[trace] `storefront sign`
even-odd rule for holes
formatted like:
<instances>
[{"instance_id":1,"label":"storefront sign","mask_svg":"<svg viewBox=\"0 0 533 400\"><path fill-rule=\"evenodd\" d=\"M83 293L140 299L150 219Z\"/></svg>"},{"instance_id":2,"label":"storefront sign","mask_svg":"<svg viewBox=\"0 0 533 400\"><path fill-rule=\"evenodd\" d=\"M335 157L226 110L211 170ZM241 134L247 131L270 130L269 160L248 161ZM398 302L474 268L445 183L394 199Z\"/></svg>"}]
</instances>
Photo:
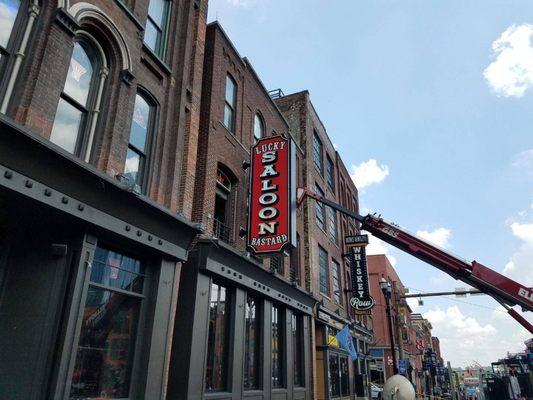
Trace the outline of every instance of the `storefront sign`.
<instances>
[{"instance_id":1,"label":"storefront sign","mask_svg":"<svg viewBox=\"0 0 533 400\"><path fill-rule=\"evenodd\" d=\"M370 314L375 303L370 294L369 282L367 266L366 251L365 247L368 243L368 235L357 235L353 236L345 236L345 245L350 248L351 253L350 257L351 265L352 287L352 297L350 300L350 304L355 310L355 314Z\"/></svg>"},{"instance_id":2,"label":"storefront sign","mask_svg":"<svg viewBox=\"0 0 533 400\"><path fill-rule=\"evenodd\" d=\"M336 336L328 334L327 338L328 338L327 344L330 346L340 347L339 346L339 342Z\"/></svg>"},{"instance_id":3,"label":"storefront sign","mask_svg":"<svg viewBox=\"0 0 533 400\"><path fill-rule=\"evenodd\" d=\"M296 193L295 183L296 173L294 169L295 163L295 153L290 139L280 135L260 139L251 149L250 186L248 232L248 248L257 255L264 254L280 253L293 247L296 242Z\"/></svg>"},{"instance_id":4,"label":"storefront sign","mask_svg":"<svg viewBox=\"0 0 533 400\"><path fill-rule=\"evenodd\" d=\"M402 359L398 361L398 370L400 374L405 375L407 371L407 361Z\"/></svg>"},{"instance_id":5,"label":"storefront sign","mask_svg":"<svg viewBox=\"0 0 533 400\"><path fill-rule=\"evenodd\" d=\"M368 235L353 235L349 236L345 236L345 245L348 247L359 247L368 245L369 241L368 239Z\"/></svg>"},{"instance_id":6,"label":"storefront sign","mask_svg":"<svg viewBox=\"0 0 533 400\"><path fill-rule=\"evenodd\" d=\"M318 311L317 315L318 319L322 320L323 321L328 322L332 319L331 318L328 314L321 311Z\"/></svg>"}]
</instances>

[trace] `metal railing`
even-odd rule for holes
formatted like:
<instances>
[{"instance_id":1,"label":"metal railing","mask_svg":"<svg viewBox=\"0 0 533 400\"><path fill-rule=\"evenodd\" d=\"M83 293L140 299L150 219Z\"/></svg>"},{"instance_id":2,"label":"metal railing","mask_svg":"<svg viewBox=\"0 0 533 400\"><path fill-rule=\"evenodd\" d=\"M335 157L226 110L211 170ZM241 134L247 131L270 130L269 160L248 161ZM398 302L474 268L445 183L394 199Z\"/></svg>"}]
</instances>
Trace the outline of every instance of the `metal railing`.
<instances>
[{"instance_id":1,"label":"metal railing","mask_svg":"<svg viewBox=\"0 0 533 400\"><path fill-rule=\"evenodd\" d=\"M277 99L285 96L283 91L279 88L277 89L271 90L268 92L269 96L273 99Z\"/></svg>"},{"instance_id":2,"label":"metal railing","mask_svg":"<svg viewBox=\"0 0 533 400\"><path fill-rule=\"evenodd\" d=\"M213 230L213 236L229 244L232 244L232 241L231 228L223 223L223 222L217 219L214 219Z\"/></svg>"}]
</instances>

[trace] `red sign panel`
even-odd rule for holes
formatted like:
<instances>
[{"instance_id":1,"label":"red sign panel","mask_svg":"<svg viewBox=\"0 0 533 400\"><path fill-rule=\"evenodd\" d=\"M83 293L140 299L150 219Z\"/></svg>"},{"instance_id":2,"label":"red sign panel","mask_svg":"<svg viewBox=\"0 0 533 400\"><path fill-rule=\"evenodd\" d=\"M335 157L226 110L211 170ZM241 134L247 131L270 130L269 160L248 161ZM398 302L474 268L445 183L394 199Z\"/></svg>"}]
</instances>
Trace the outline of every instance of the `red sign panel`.
<instances>
[{"instance_id":1,"label":"red sign panel","mask_svg":"<svg viewBox=\"0 0 533 400\"><path fill-rule=\"evenodd\" d=\"M294 156L290 140L280 135L262 138L251 148L250 194L248 228L248 248L256 254L276 253L281 252L292 246L295 241L295 189L293 185L295 174L292 168L294 164Z\"/></svg>"}]
</instances>

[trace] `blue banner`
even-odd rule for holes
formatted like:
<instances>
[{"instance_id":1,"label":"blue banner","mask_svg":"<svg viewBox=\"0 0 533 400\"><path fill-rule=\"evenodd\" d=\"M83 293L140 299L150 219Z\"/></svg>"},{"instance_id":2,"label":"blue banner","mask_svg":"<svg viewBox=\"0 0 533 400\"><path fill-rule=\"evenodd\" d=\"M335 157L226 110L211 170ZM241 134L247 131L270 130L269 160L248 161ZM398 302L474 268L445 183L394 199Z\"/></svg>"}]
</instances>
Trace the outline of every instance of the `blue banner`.
<instances>
[{"instance_id":1,"label":"blue banner","mask_svg":"<svg viewBox=\"0 0 533 400\"><path fill-rule=\"evenodd\" d=\"M353 360L356 360L358 356L354 346L353 341L348 325L346 325L336 336L341 348L342 348L348 352Z\"/></svg>"}]
</instances>

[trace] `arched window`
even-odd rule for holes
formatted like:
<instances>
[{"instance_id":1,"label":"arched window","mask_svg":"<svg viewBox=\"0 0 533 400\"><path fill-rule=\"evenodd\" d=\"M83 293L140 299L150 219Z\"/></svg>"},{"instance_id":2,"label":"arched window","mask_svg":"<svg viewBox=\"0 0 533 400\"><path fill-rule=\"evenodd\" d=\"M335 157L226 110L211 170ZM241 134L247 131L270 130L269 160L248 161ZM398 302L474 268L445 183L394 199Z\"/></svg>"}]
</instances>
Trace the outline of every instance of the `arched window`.
<instances>
[{"instance_id":1,"label":"arched window","mask_svg":"<svg viewBox=\"0 0 533 400\"><path fill-rule=\"evenodd\" d=\"M161 58L163 58L165 53L167 31L170 8L170 0L150 0L144 40L145 44Z\"/></svg>"},{"instance_id":2,"label":"arched window","mask_svg":"<svg viewBox=\"0 0 533 400\"><path fill-rule=\"evenodd\" d=\"M75 42L63 91L60 96L52 130L50 140L64 149L89 161L89 158L93 140L104 82L107 74L107 67L105 57L101 48L84 36L79 38Z\"/></svg>"},{"instance_id":3,"label":"arched window","mask_svg":"<svg viewBox=\"0 0 533 400\"><path fill-rule=\"evenodd\" d=\"M235 121L236 99L236 90L237 86L233 78L228 74L226 77L225 100L224 115L224 125L230 132L235 133Z\"/></svg>"},{"instance_id":4,"label":"arched window","mask_svg":"<svg viewBox=\"0 0 533 400\"><path fill-rule=\"evenodd\" d=\"M0 92L0 97L3 95L0 102L0 113L6 113L8 104L14 89L17 76L22 64L32 28L39 12L39 9L36 0L0 0ZM14 57L15 61L10 63L9 72L7 69L10 57Z\"/></svg>"},{"instance_id":5,"label":"arched window","mask_svg":"<svg viewBox=\"0 0 533 400\"><path fill-rule=\"evenodd\" d=\"M264 135L265 129L264 122L260 114L256 113L254 117L254 138L257 140L261 139Z\"/></svg>"},{"instance_id":6,"label":"arched window","mask_svg":"<svg viewBox=\"0 0 533 400\"><path fill-rule=\"evenodd\" d=\"M124 173L140 186L143 191L146 187L148 174L149 160L151 145L155 130L155 119L156 109L155 105L142 95L138 93L135 100L129 141L125 164Z\"/></svg>"}]
</instances>

